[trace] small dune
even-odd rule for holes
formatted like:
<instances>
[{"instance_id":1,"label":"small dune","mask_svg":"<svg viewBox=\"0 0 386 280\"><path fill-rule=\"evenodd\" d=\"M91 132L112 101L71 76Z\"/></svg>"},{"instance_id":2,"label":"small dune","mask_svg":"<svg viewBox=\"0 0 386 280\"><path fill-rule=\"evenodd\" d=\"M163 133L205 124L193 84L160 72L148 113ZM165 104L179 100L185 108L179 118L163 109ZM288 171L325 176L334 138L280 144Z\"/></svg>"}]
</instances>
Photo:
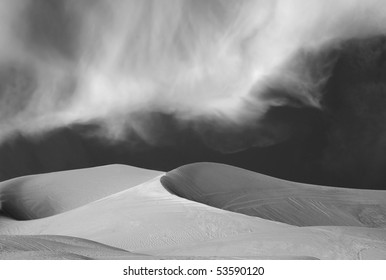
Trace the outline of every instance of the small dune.
<instances>
[{"instance_id":1,"label":"small dune","mask_svg":"<svg viewBox=\"0 0 386 280\"><path fill-rule=\"evenodd\" d=\"M386 228L386 191L364 190L350 189L309 185L286 181L227 165L212 163L197 163L180 167L167 173L161 179L162 184L171 192L181 197L218 208L270 220L298 226L361 226L379 228Z\"/></svg>"}]
</instances>

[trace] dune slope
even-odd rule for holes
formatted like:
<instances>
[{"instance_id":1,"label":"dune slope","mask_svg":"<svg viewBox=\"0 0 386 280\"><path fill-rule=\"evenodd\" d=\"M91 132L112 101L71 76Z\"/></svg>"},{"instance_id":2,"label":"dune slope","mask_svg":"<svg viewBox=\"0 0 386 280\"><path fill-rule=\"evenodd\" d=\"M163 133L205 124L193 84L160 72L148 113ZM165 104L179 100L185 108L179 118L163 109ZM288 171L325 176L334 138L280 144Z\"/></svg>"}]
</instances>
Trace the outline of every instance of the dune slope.
<instances>
[{"instance_id":1,"label":"dune slope","mask_svg":"<svg viewBox=\"0 0 386 280\"><path fill-rule=\"evenodd\" d=\"M298 226L322 226L326 225L337 226L362 226L380 228L386 228L386 191L364 190L338 188L310 185L286 181L227 165L212 163L197 163L183 166L167 173L161 179L162 184L172 193L184 198L222 209Z\"/></svg>"},{"instance_id":2,"label":"dune slope","mask_svg":"<svg viewBox=\"0 0 386 280\"><path fill-rule=\"evenodd\" d=\"M2 211L14 218L20 220L27 220L41 218L64 212L131 187L135 186L159 175L163 173L157 171L149 170L123 165L108 165L106 166L58 172L20 177L0 183L0 198Z\"/></svg>"},{"instance_id":3,"label":"dune slope","mask_svg":"<svg viewBox=\"0 0 386 280\"><path fill-rule=\"evenodd\" d=\"M145 255L135 254L116 248L88 240L72 237L63 236L35 235L18 235L14 236L2 235L0 237L0 260L3 259L55 259L148 259L151 257Z\"/></svg>"}]
</instances>

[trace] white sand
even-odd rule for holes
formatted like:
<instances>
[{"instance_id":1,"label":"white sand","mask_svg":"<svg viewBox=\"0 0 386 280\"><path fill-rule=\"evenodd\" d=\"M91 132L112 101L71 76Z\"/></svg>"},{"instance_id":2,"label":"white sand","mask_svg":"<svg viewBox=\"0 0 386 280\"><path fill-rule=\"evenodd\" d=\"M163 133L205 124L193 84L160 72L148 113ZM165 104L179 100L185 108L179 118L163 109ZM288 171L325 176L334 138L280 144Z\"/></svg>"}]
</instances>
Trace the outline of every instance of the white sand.
<instances>
[{"instance_id":1,"label":"white sand","mask_svg":"<svg viewBox=\"0 0 386 280\"><path fill-rule=\"evenodd\" d=\"M76 191L70 195L63 195L67 210L47 213L40 212L40 216L45 218L18 221L12 218L0 217L0 235L41 235L48 236L57 235L80 238L129 251L133 254L145 254L157 257L234 257L277 258L364 259L380 258L386 254L386 229L381 228L382 223L376 224L379 228L371 228L361 223L360 227L346 226L342 216L333 220L343 224L332 226L306 226L300 227L218 208L224 201L216 200L216 207L179 197L166 190L160 181L162 174L154 172L155 178L133 187L132 182L121 182L125 187L116 187L115 192L97 200L95 198L101 195L102 186L100 177L105 177L111 167L102 167L93 176L87 178L87 183L84 187L88 196L94 199L85 201L78 197L82 192ZM279 186L275 179L254 173L259 186L266 184L270 187L270 193L267 188L260 194L260 203L267 195L267 204L272 212L272 217L288 217L279 211L293 211L285 207L278 207L287 200L282 198L296 192L296 186L306 188L305 186L280 180L284 186ZM24 211L36 213L27 207L45 209L58 209L55 204L46 208L43 192L37 191L38 202L24 204ZM206 190L214 197L225 194L224 198L229 199L229 192L237 194L228 184L212 184L216 189ZM381 192L371 195L372 191L368 191L368 196L356 197L354 202L364 198L364 205L377 202L380 208L372 208L382 210ZM334 193L343 202L354 198L342 195L334 189L328 196L323 196L325 202L334 198ZM308 192L302 199L321 197L319 191L325 187L311 186L317 192ZM243 196L246 202L250 197L241 183L241 194L234 197L239 201ZM45 185L45 189L50 189L50 194L56 196L57 185ZM231 177L239 178L233 167L227 170ZM88 194L94 190L93 185L98 185L97 194ZM14 192L14 196L29 197L25 194ZM53 181L61 181L55 174L51 174ZM97 251L102 255L105 249L101 246ZM62 252L69 254L74 252L65 250L65 244ZM35 177L45 181L43 174ZM79 207L69 207L80 203L84 205ZM26 185L21 192L26 189L35 192ZM78 200L74 204L67 199ZM290 193L285 187L286 183L290 188ZM305 208L305 217L310 208ZM202 166L210 171L208 165ZM333 200L338 209L339 204ZM85 169L78 172L89 172ZM50 200L52 204L57 200ZM65 255L68 259L72 255Z\"/></svg>"},{"instance_id":2,"label":"white sand","mask_svg":"<svg viewBox=\"0 0 386 280\"><path fill-rule=\"evenodd\" d=\"M303 184L286 181L227 165L211 163L198 163L181 167L168 173L161 181L170 191L182 197L223 209L299 226L318 226L322 225L351 226L358 226L386 228L386 191L364 190L319 186Z\"/></svg>"},{"instance_id":3,"label":"white sand","mask_svg":"<svg viewBox=\"0 0 386 280\"><path fill-rule=\"evenodd\" d=\"M75 208L117 192L130 188L146 181L163 173L157 171L149 170L123 165L107 165L107 166L83 169L20 177L0 183L0 199L2 202L2 209L10 214L14 218L22 220L27 220L45 217L68 211Z\"/></svg>"},{"instance_id":4,"label":"white sand","mask_svg":"<svg viewBox=\"0 0 386 280\"><path fill-rule=\"evenodd\" d=\"M87 240L73 237L40 235L35 236L31 235L24 236L0 235L0 246L1 250L0 255L0 259L54 259L149 259L149 256L131 253L123 250Z\"/></svg>"}]
</instances>

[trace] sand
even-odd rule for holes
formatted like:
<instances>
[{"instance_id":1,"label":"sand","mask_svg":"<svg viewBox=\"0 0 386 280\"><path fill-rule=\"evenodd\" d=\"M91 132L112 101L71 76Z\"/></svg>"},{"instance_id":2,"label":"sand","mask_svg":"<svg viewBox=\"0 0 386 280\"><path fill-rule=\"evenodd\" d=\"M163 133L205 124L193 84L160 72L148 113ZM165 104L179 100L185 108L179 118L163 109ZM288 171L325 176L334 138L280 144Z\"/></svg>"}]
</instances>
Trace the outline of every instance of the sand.
<instances>
[{"instance_id":1,"label":"sand","mask_svg":"<svg viewBox=\"0 0 386 280\"><path fill-rule=\"evenodd\" d=\"M324 225L351 226L360 226L382 228L386 228L386 191L348 189L302 184L286 181L227 165L211 163L199 163L184 166L167 173L161 180L165 187L178 196L215 207L231 211L298 226L320 226Z\"/></svg>"},{"instance_id":2,"label":"sand","mask_svg":"<svg viewBox=\"0 0 386 280\"><path fill-rule=\"evenodd\" d=\"M17 179L2 183L1 192L11 192L13 196L6 196L6 209L16 209L17 216L25 219L17 220L15 216L0 215L0 242L9 249L0 251L0 258L32 258L36 256L44 258L135 258L246 258L269 259L383 259L386 253L386 230L384 222L385 191L365 191L304 185L277 179L237 168L218 164L201 163L185 166L167 173L134 169L127 166L108 166L92 169L37 175L20 181L23 187L17 187ZM31 238L34 243L37 239L40 245L31 247L25 245ZM115 172L120 175L119 180L109 175ZM320 203L329 209L325 214L321 209ZM82 184L74 187L79 178L83 178ZM43 191L39 184L30 182L45 182ZM65 238L78 241L76 246ZM302 203L296 208L293 199ZM46 198L44 193L49 193L52 198ZM17 199L20 195L23 199L21 204ZM138 172L147 176L134 176ZM57 206L58 198L63 206ZM15 242L23 245L12 246ZM66 185L70 186L67 193ZM126 172L131 175L121 175Z\"/></svg>"},{"instance_id":3,"label":"sand","mask_svg":"<svg viewBox=\"0 0 386 280\"><path fill-rule=\"evenodd\" d=\"M2 210L6 212L12 217L19 220L27 220L41 218L64 212L131 187L135 186L156 176L163 173L157 171L149 170L123 165L107 165L107 166L67 171L48 173L49 174L26 176L17 178L0 183L0 195L2 203Z\"/></svg>"},{"instance_id":4,"label":"sand","mask_svg":"<svg viewBox=\"0 0 386 280\"><path fill-rule=\"evenodd\" d=\"M1 250L0 255L0 259L4 260L27 259L49 260L54 259L113 259L150 259L150 256L135 254L116 248L88 240L66 236L32 235L19 236L5 235L0 235L0 246Z\"/></svg>"}]
</instances>

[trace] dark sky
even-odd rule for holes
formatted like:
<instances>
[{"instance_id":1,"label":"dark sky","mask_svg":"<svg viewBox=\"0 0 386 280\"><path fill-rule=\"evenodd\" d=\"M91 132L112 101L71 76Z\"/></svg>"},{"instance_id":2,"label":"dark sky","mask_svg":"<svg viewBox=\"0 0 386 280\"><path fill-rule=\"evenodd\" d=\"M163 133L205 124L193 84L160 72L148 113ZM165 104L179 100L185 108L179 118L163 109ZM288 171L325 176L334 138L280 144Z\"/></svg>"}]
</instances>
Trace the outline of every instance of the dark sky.
<instances>
[{"instance_id":1,"label":"dark sky","mask_svg":"<svg viewBox=\"0 0 386 280\"><path fill-rule=\"evenodd\" d=\"M18 134L1 145L0 150L0 176L2 180L24 175L94 166L113 163L122 163L142 167L167 171L187 163L202 161L210 161L226 163L281 178L300 182L356 188L386 189L386 40L383 36L361 40L349 41L331 52L337 59L332 74L325 87L322 101L323 109L308 108L292 106L271 108L263 120L241 128L230 127L219 127L209 122L194 123L181 126L173 116L155 113L148 116L149 126L153 127L151 144L143 142L140 137L132 136L124 141L112 142L94 136L97 126L75 126L56 130L44 135L32 138Z\"/></svg>"}]
</instances>

